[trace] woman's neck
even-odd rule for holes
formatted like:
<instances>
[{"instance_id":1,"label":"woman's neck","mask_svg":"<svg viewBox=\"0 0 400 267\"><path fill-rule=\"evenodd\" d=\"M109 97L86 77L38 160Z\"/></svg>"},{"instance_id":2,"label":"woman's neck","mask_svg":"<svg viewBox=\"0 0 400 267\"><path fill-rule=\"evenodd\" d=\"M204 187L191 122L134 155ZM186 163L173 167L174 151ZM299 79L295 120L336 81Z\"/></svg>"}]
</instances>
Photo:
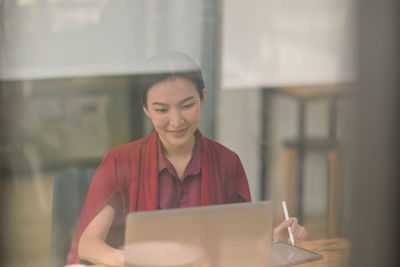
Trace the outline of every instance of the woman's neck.
<instances>
[{"instance_id":1,"label":"woman's neck","mask_svg":"<svg viewBox=\"0 0 400 267\"><path fill-rule=\"evenodd\" d=\"M178 147L174 146L168 146L168 144L163 144L165 143L161 142L163 147L163 153L168 159L175 158L182 158L191 157L193 153L197 138L194 135L190 142Z\"/></svg>"}]
</instances>

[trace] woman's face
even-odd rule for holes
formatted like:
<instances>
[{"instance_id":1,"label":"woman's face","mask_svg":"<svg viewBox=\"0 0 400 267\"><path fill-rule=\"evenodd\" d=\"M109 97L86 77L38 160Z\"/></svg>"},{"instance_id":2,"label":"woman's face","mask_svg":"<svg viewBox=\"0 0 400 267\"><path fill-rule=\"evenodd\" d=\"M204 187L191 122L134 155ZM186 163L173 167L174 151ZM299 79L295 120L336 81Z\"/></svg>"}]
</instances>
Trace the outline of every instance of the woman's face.
<instances>
[{"instance_id":1,"label":"woman's face","mask_svg":"<svg viewBox=\"0 0 400 267\"><path fill-rule=\"evenodd\" d=\"M165 148L178 148L194 144L194 134L198 127L200 116L200 111L206 96L205 89L203 92L203 100L200 99L200 95L191 81L180 78L174 77L160 82L152 86L147 93L147 108L144 108L145 113L152 121L154 127L158 133L161 140Z\"/></svg>"}]
</instances>

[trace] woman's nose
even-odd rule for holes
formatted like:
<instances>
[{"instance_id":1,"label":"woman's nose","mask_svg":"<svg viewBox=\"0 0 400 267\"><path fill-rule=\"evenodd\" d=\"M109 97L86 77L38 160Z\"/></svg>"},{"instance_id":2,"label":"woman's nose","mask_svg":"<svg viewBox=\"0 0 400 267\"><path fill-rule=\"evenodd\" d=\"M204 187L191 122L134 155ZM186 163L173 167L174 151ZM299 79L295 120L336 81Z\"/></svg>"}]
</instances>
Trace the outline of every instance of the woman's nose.
<instances>
[{"instance_id":1,"label":"woman's nose","mask_svg":"<svg viewBox=\"0 0 400 267\"><path fill-rule=\"evenodd\" d=\"M169 118L169 124L174 127L178 127L182 124L183 120L183 119L180 112L178 111L171 111Z\"/></svg>"}]
</instances>

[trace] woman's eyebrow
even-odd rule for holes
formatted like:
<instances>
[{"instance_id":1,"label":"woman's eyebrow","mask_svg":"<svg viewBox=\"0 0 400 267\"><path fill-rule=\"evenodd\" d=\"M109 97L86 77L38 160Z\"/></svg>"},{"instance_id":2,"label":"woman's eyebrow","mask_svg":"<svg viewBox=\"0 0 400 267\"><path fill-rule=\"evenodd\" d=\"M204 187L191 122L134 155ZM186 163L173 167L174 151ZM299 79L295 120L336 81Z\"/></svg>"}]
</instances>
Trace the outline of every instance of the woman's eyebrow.
<instances>
[{"instance_id":1,"label":"woman's eyebrow","mask_svg":"<svg viewBox=\"0 0 400 267\"><path fill-rule=\"evenodd\" d=\"M194 96L190 96L179 102L180 106L181 105L187 101L192 100L190 99L194 99ZM153 102L151 105L167 106L168 106L168 104L160 102Z\"/></svg>"},{"instance_id":2,"label":"woman's eyebrow","mask_svg":"<svg viewBox=\"0 0 400 267\"><path fill-rule=\"evenodd\" d=\"M182 104L189 100L194 99L194 97L192 96L190 96L184 99L185 100L180 101L180 104Z\"/></svg>"},{"instance_id":3,"label":"woman's eyebrow","mask_svg":"<svg viewBox=\"0 0 400 267\"><path fill-rule=\"evenodd\" d=\"M159 102L153 102L152 105L156 105L165 106L169 106L167 104Z\"/></svg>"}]
</instances>

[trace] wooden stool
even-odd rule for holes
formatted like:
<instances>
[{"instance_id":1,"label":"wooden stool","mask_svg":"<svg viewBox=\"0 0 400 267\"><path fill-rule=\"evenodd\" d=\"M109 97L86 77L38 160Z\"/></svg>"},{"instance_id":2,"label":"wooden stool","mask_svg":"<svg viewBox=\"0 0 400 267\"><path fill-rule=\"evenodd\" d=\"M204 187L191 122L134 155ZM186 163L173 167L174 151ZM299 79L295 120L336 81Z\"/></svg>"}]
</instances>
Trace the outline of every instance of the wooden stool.
<instances>
[{"instance_id":1,"label":"wooden stool","mask_svg":"<svg viewBox=\"0 0 400 267\"><path fill-rule=\"evenodd\" d=\"M340 196L339 157L338 148L326 146L325 148L320 146L315 147L309 146L305 150L320 153L327 157L329 170L328 185L328 233L329 237L335 237L337 233L337 225L339 221L340 203ZM295 207L299 198L295 189L299 186L295 176L296 165L295 163L298 156L298 151L294 144L287 144L282 150L279 156L278 173L279 178L276 185L277 191L276 193L279 200L286 200L289 210L294 210ZM278 201L277 206L280 205L280 201ZM277 209L282 207L276 207Z\"/></svg>"},{"instance_id":2,"label":"wooden stool","mask_svg":"<svg viewBox=\"0 0 400 267\"><path fill-rule=\"evenodd\" d=\"M279 156L277 194L279 196L277 200L286 199L289 210L292 210L294 215L298 217L299 221L303 222L304 216L302 199L304 194L304 168L306 152L312 151L322 153L327 157L329 164L329 175L328 226L328 233L330 237L336 236L339 219L340 196L339 187L340 183L339 170L339 143L336 136L337 120L337 103L338 97L348 90L347 86L327 86L323 87L301 87L279 88L279 92L294 98L298 103L298 136L294 139L284 141L282 152ZM305 110L307 102L326 98L329 102L329 133L327 137L319 138L308 138L305 134L306 121ZM296 167L294 163L295 158L297 162Z\"/></svg>"}]
</instances>

